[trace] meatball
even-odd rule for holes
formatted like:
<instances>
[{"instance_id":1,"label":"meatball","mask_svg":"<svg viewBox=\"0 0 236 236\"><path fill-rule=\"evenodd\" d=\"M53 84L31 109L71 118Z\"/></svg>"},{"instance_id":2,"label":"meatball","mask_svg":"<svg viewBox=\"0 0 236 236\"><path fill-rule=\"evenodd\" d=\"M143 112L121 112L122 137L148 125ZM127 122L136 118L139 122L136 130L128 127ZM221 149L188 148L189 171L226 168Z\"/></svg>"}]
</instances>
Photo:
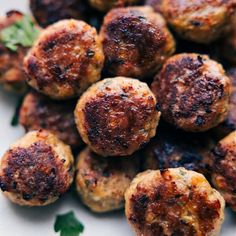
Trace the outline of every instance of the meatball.
<instances>
[{"instance_id":1,"label":"meatball","mask_svg":"<svg viewBox=\"0 0 236 236\"><path fill-rule=\"evenodd\" d=\"M66 99L78 96L88 88L93 83L99 80L104 61L104 57L101 44L96 32L96 30L84 22L73 20L63 20L50 26L42 32L35 44L29 52L24 61L24 68L27 75L27 80L30 86L54 99Z\"/></svg>"},{"instance_id":2,"label":"meatball","mask_svg":"<svg viewBox=\"0 0 236 236\"><path fill-rule=\"evenodd\" d=\"M194 0L162 0L160 8L162 13L166 19L169 25L177 32L179 36L195 42L207 44L215 40L221 36L230 24L230 19L235 9L235 4L234 0Z\"/></svg>"},{"instance_id":3,"label":"meatball","mask_svg":"<svg viewBox=\"0 0 236 236\"><path fill-rule=\"evenodd\" d=\"M229 106L229 100L231 87L230 84L230 80L225 74L225 72L221 65L214 61L210 60L208 56L196 54L179 54L169 58L152 84L152 90L156 96L164 119L177 127L187 131L196 132L205 131L216 126L226 118Z\"/></svg>"},{"instance_id":4,"label":"meatball","mask_svg":"<svg viewBox=\"0 0 236 236\"><path fill-rule=\"evenodd\" d=\"M140 174L134 179L125 194L125 209L128 220L136 232L138 236L144 235L147 236L171 236L176 235L187 236L192 235L197 236L201 235L210 236L214 236L219 233L224 216L224 199L216 190L212 188L203 175L193 171L188 171L183 168L178 168L174 169L168 169L161 171L147 171Z\"/></svg>"},{"instance_id":5,"label":"meatball","mask_svg":"<svg viewBox=\"0 0 236 236\"><path fill-rule=\"evenodd\" d=\"M23 137L12 145L8 151L3 156L0 163L0 188L9 199L16 204L28 206L40 206L47 205L56 201L61 195L67 191L71 184L73 179L73 157L70 148L62 142L54 135L46 131L41 130L39 131L32 131L28 133Z\"/></svg>"},{"instance_id":6,"label":"meatball","mask_svg":"<svg viewBox=\"0 0 236 236\"><path fill-rule=\"evenodd\" d=\"M220 192L223 196L227 204L236 212L236 130L224 138L219 143L212 152L211 156L212 164L211 163L212 171L212 180L213 184Z\"/></svg>"},{"instance_id":7,"label":"meatball","mask_svg":"<svg viewBox=\"0 0 236 236\"><path fill-rule=\"evenodd\" d=\"M105 56L105 68L110 74L120 76L125 76L137 78L145 78L154 75L164 62L175 50L175 42L171 34L167 28L165 21L162 16L157 13L155 13L151 7L130 7L128 8L120 8L110 11L105 17L100 33Z\"/></svg>"},{"instance_id":8,"label":"meatball","mask_svg":"<svg viewBox=\"0 0 236 236\"><path fill-rule=\"evenodd\" d=\"M213 132L218 140L223 138L230 133L235 130L236 130L236 68L233 68L228 71L228 75L231 81L232 87L232 92L230 98L229 111L227 117L225 121L215 128L214 127Z\"/></svg>"},{"instance_id":9,"label":"meatball","mask_svg":"<svg viewBox=\"0 0 236 236\"><path fill-rule=\"evenodd\" d=\"M76 186L78 193L82 200L85 205L95 212L106 212L116 210L124 207L124 194L125 190L129 187L130 183L135 176L139 170L139 162L137 157L127 158L122 158L122 159L114 157L108 158L104 158L94 154L88 147L80 153L78 157L76 181Z\"/></svg>"},{"instance_id":10,"label":"meatball","mask_svg":"<svg viewBox=\"0 0 236 236\"><path fill-rule=\"evenodd\" d=\"M0 44L0 82L6 90L14 91L20 93L26 92L25 91L27 86L26 85L26 79L24 73L23 74L22 63L23 59L26 54L28 49L20 46L18 48L16 52L12 51L6 47L4 45L1 41ZM20 12L16 11L11 11L6 14L6 17L0 17L0 34L3 29L4 29L8 27L21 20L22 20L23 16Z\"/></svg>"},{"instance_id":11,"label":"meatball","mask_svg":"<svg viewBox=\"0 0 236 236\"><path fill-rule=\"evenodd\" d=\"M161 13L161 5L163 0L145 0L145 5L147 5L153 7L153 9L157 12Z\"/></svg>"},{"instance_id":12,"label":"meatball","mask_svg":"<svg viewBox=\"0 0 236 236\"><path fill-rule=\"evenodd\" d=\"M210 170L208 164L208 155L210 151L214 146L215 142L213 138L210 133L188 133L169 127L163 129L158 128L157 133L158 133L142 151L143 163L143 170L151 169L155 170L159 169L163 169L181 167L201 173L206 177L210 178Z\"/></svg>"},{"instance_id":13,"label":"meatball","mask_svg":"<svg viewBox=\"0 0 236 236\"><path fill-rule=\"evenodd\" d=\"M46 26L56 22L62 19L71 19L69 18L78 19L82 19L84 18L85 10L85 5L84 5L82 0L30 0L30 7L33 14L38 23L42 26Z\"/></svg>"},{"instance_id":14,"label":"meatball","mask_svg":"<svg viewBox=\"0 0 236 236\"><path fill-rule=\"evenodd\" d=\"M104 0L88 0L90 5L100 11L106 12L112 8L117 7L121 7L129 5L133 5L139 2L141 0L108 0L110 1Z\"/></svg>"},{"instance_id":15,"label":"meatball","mask_svg":"<svg viewBox=\"0 0 236 236\"><path fill-rule=\"evenodd\" d=\"M78 132L75 124L73 111L74 111L76 104L75 100L69 101L55 101L48 98L36 92L29 92L24 99L24 100L20 109L20 113L19 120L21 125L23 125L26 131L34 130L45 129L50 131L56 135L63 141L74 149L82 145L82 141Z\"/></svg>"},{"instance_id":16,"label":"meatball","mask_svg":"<svg viewBox=\"0 0 236 236\"><path fill-rule=\"evenodd\" d=\"M122 77L117 77L103 80L93 85L82 95L77 104L75 111L75 118L78 129L83 140L94 152L103 156L127 156L132 154L148 142L155 135L160 115L160 113L156 108L156 99L146 84L134 79Z\"/></svg>"}]
</instances>

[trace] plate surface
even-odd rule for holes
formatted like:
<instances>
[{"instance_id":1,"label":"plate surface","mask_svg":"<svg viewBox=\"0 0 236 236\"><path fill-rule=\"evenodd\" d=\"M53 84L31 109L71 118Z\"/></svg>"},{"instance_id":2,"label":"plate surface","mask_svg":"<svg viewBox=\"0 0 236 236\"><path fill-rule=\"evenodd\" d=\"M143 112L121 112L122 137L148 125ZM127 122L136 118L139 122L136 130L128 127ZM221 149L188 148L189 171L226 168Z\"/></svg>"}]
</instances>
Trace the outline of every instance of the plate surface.
<instances>
[{"instance_id":1,"label":"plate surface","mask_svg":"<svg viewBox=\"0 0 236 236\"><path fill-rule=\"evenodd\" d=\"M10 203L0 192L0 236L55 236L53 228L56 215L64 213L73 210L77 216L84 225L85 229L83 236L133 236L133 233L126 221L122 211L110 214L96 215L91 213L81 205L77 198L68 194L54 204L50 206L39 208L26 208L17 206ZM24 134L23 129L20 127L14 128L9 125L17 102L17 97L14 95L5 93L0 88L0 116L1 120L0 125L0 157L5 152L11 143ZM28 7L27 0L1 0L0 7L0 15L11 9L16 9L25 12L29 12ZM226 219L222 229L221 236L236 236L236 214L226 209Z\"/></svg>"}]
</instances>

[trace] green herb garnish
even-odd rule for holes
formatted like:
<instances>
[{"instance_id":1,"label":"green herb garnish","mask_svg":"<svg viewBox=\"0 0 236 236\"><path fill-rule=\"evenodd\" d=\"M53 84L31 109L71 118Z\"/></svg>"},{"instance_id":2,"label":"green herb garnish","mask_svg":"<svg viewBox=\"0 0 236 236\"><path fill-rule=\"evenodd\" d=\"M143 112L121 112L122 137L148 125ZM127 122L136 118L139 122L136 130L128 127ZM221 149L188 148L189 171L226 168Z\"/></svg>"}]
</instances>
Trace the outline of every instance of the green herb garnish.
<instances>
[{"instance_id":1,"label":"green herb garnish","mask_svg":"<svg viewBox=\"0 0 236 236\"><path fill-rule=\"evenodd\" d=\"M17 102L15 109L14 114L11 121L11 126L15 127L16 126L18 125L19 121L19 115L20 109L24 99L25 95L22 95Z\"/></svg>"},{"instance_id":2,"label":"green herb garnish","mask_svg":"<svg viewBox=\"0 0 236 236\"><path fill-rule=\"evenodd\" d=\"M73 212L68 212L68 213L61 215L57 215L56 221L54 225L54 228L55 232L60 232L60 236L78 236L83 232L84 228L83 224L77 219Z\"/></svg>"},{"instance_id":3,"label":"green herb garnish","mask_svg":"<svg viewBox=\"0 0 236 236\"><path fill-rule=\"evenodd\" d=\"M0 38L2 42L6 47L12 51L16 51L19 45L25 47L31 47L38 36L40 31L35 26L30 16L24 15L22 19L16 22L12 25L2 30L0 34Z\"/></svg>"}]
</instances>

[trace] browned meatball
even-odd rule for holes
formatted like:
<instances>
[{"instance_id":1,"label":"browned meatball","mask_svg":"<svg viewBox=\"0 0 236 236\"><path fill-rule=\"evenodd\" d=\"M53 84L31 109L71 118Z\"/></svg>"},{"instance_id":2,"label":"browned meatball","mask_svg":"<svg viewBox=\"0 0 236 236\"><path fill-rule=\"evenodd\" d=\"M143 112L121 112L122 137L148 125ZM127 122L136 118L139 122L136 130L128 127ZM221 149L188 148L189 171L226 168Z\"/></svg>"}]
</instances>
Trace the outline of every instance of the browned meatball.
<instances>
[{"instance_id":1,"label":"browned meatball","mask_svg":"<svg viewBox=\"0 0 236 236\"><path fill-rule=\"evenodd\" d=\"M50 26L43 31L30 51L24 61L24 66L27 76L27 80L30 86L54 99L66 99L80 95L93 83L100 79L100 74L103 66L104 58L101 44L95 29L82 21L70 20L63 20Z\"/></svg>"},{"instance_id":2,"label":"browned meatball","mask_svg":"<svg viewBox=\"0 0 236 236\"><path fill-rule=\"evenodd\" d=\"M78 129L83 140L95 152L103 156L125 156L130 155L136 151L146 143L155 135L160 115L160 113L156 108L156 99L146 84L134 79L122 77L114 77L116 78L106 79L95 84L88 89L81 97L75 110L75 117Z\"/></svg>"},{"instance_id":3,"label":"browned meatball","mask_svg":"<svg viewBox=\"0 0 236 236\"><path fill-rule=\"evenodd\" d=\"M56 135L63 141L69 145L73 148L76 148L82 145L82 141L78 132L75 124L73 111L74 111L76 105L76 101L55 101L48 98L36 92L29 92L26 96L21 107L20 112L20 124L23 125L26 131L33 130L45 129L50 131Z\"/></svg>"},{"instance_id":4,"label":"browned meatball","mask_svg":"<svg viewBox=\"0 0 236 236\"><path fill-rule=\"evenodd\" d=\"M153 9L157 12L161 13L161 5L163 0L145 0L145 5L147 5L153 7Z\"/></svg>"},{"instance_id":5,"label":"browned meatball","mask_svg":"<svg viewBox=\"0 0 236 236\"><path fill-rule=\"evenodd\" d=\"M166 26L165 20L159 14L154 12L151 7L129 7L127 8L120 8L112 10L105 16L103 25L102 26L100 34L104 50L106 65L105 63L106 69L112 75L132 77L137 78L142 78L154 75L164 62L175 50L175 43L173 38Z\"/></svg>"},{"instance_id":6,"label":"browned meatball","mask_svg":"<svg viewBox=\"0 0 236 236\"><path fill-rule=\"evenodd\" d=\"M191 40L195 42L204 43L209 43L215 40L221 36L230 24L230 18L234 11L235 7L235 0L175 0L177 1L169 0L162 0L161 5L161 11L168 22L179 35L181 37Z\"/></svg>"},{"instance_id":7,"label":"browned meatball","mask_svg":"<svg viewBox=\"0 0 236 236\"><path fill-rule=\"evenodd\" d=\"M71 184L73 179L73 157L70 148L58 139L52 134L46 131L40 130L42 131L33 131L28 133L23 137L12 145L2 158L0 164L0 188L9 199L16 204L28 206L40 206L47 205L56 201L61 195L67 191Z\"/></svg>"},{"instance_id":8,"label":"browned meatball","mask_svg":"<svg viewBox=\"0 0 236 236\"><path fill-rule=\"evenodd\" d=\"M83 19L84 17L85 5L83 4L83 0L30 0L30 7L33 14L38 23L42 26L46 26L56 22L62 19L71 19L69 18L78 19Z\"/></svg>"},{"instance_id":9,"label":"browned meatball","mask_svg":"<svg viewBox=\"0 0 236 236\"><path fill-rule=\"evenodd\" d=\"M127 219L136 232L136 236L171 236L175 235L182 236L215 236L219 234L224 217L224 208L225 204L223 198L216 190L212 188L203 175L193 171L188 171L183 168L178 168L174 169L168 169L161 171L147 171L140 174L134 179L125 194L125 208Z\"/></svg>"},{"instance_id":10,"label":"browned meatball","mask_svg":"<svg viewBox=\"0 0 236 236\"><path fill-rule=\"evenodd\" d=\"M230 84L230 80L225 74L223 67L215 61L210 60L208 56L196 54L179 54L169 58L155 79L152 85L152 90L156 96L164 119L177 127L187 131L196 132L205 131L216 126L226 118L229 106L229 100L231 87Z\"/></svg>"},{"instance_id":11,"label":"browned meatball","mask_svg":"<svg viewBox=\"0 0 236 236\"><path fill-rule=\"evenodd\" d=\"M28 49L23 47L19 46L16 52L14 52L4 46L4 44L0 42L0 84L2 84L4 88L8 90L13 91L20 93L23 93L26 89L27 85L26 84L26 79L24 73L23 74L22 63L23 59ZM2 30L12 25L16 22L22 20L23 14L17 11L11 11L6 14L6 17L0 17L0 35Z\"/></svg>"},{"instance_id":12,"label":"browned meatball","mask_svg":"<svg viewBox=\"0 0 236 236\"><path fill-rule=\"evenodd\" d=\"M104 0L88 0L88 1L90 5L98 10L105 12L111 9L111 8L118 7L122 7L130 5L133 5L141 1L139 0L108 0L110 1Z\"/></svg>"},{"instance_id":13,"label":"browned meatball","mask_svg":"<svg viewBox=\"0 0 236 236\"><path fill-rule=\"evenodd\" d=\"M212 180L213 184L220 192L223 196L227 204L236 212L236 130L224 138L219 143L213 151L210 157L212 161L211 168L212 166Z\"/></svg>"},{"instance_id":14,"label":"browned meatball","mask_svg":"<svg viewBox=\"0 0 236 236\"><path fill-rule=\"evenodd\" d=\"M92 211L99 212L106 212L115 210L120 209L124 207L124 195L125 191L129 186L132 180L138 172L140 167L139 164L139 160L136 156L131 157L123 158L112 157L108 158L101 157L95 154L88 148L86 148L80 153L78 157L76 181L76 186L78 193L82 200L85 205L89 207Z\"/></svg>"},{"instance_id":15,"label":"browned meatball","mask_svg":"<svg viewBox=\"0 0 236 236\"><path fill-rule=\"evenodd\" d=\"M228 71L228 75L231 81L232 87L232 92L230 97L230 101L228 114L225 121L215 128L213 129L213 133L215 134L217 139L221 139L223 138L231 132L235 130L236 130L236 68L233 68Z\"/></svg>"},{"instance_id":16,"label":"browned meatball","mask_svg":"<svg viewBox=\"0 0 236 236\"><path fill-rule=\"evenodd\" d=\"M201 173L206 177L209 178L210 174L208 163L208 154L215 144L214 140L209 133L188 133L168 127L168 128L157 129L157 134L143 150L142 152L143 162L143 170L151 169L155 170L160 169L174 168L181 167Z\"/></svg>"}]
</instances>

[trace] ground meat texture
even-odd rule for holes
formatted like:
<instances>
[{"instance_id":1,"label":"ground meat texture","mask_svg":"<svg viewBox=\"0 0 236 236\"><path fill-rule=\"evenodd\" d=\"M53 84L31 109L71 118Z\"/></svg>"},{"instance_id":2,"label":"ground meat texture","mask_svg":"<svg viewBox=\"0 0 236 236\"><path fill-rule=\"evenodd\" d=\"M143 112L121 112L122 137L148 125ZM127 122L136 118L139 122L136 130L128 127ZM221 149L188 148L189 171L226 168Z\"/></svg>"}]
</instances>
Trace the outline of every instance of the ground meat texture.
<instances>
[{"instance_id":1,"label":"ground meat texture","mask_svg":"<svg viewBox=\"0 0 236 236\"><path fill-rule=\"evenodd\" d=\"M213 132L213 133L218 141L226 136L233 131L236 130L236 68L232 68L227 73L231 81L232 87L232 92L231 92L229 108L228 114L224 122L212 130Z\"/></svg>"},{"instance_id":2,"label":"ground meat texture","mask_svg":"<svg viewBox=\"0 0 236 236\"><path fill-rule=\"evenodd\" d=\"M74 149L80 147L83 143L78 132L75 124L73 111L74 111L76 104L76 100L66 101L55 101L48 98L36 92L29 92L24 99L20 111L20 115L19 119L20 123L25 129L26 131L44 129L48 130L55 134L60 139L70 146Z\"/></svg>"},{"instance_id":3,"label":"ground meat texture","mask_svg":"<svg viewBox=\"0 0 236 236\"><path fill-rule=\"evenodd\" d=\"M175 50L175 42L171 34L167 28L165 21L162 16L157 13L155 13L151 7L129 7L127 8L120 8L110 11L105 17L100 33L105 56L105 70L112 75L121 76L125 76L137 78L145 78L154 75L164 62Z\"/></svg>"},{"instance_id":4,"label":"ground meat texture","mask_svg":"<svg viewBox=\"0 0 236 236\"><path fill-rule=\"evenodd\" d=\"M177 1L169 0L163 0L161 4L161 11L170 26L177 32L179 36L195 42L202 43L210 43L215 40L222 36L230 24L230 19L235 9L235 4L234 0L175 0Z\"/></svg>"},{"instance_id":5,"label":"ground meat texture","mask_svg":"<svg viewBox=\"0 0 236 236\"><path fill-rule=\"evenodd\" d=\"M23 72L22 66L22 62L24 57L26 54L28 49L19 46L16 52L14 52L5 47L3 43L0 42L0 84L7 90L13 91L19 93L24 93L27 87L26 82L26 78ZM12 25L16 22L21 20L23 15L20 12L16 11L11 11L7 13L5 17L0 17L0 31Z\"/></svg>"},{"instance_id":6,"label":"ground meat texture","mask_svg":"<svg viewBox=\"0 0 236 236\"><path fill-rule=\"evenodd\" d=\"M231 208L232 210L236 211L236 130L224 138L218 144L212 152L210 158L212 161L211 168L212 166L212 182L216 189L218 189L223 196L226 202Z\"/></svg>"},{"instance_id":7,"label":"ground meat texture","mask_svg":"<svg viewBox=\"0 0 236 236\"><path fill-rule=\"evenodd\" d=\"M139 2L141 1L139 0L108 0L110 1L104 0L88 0L89 4L96 9L100 11L105 12L113 8L118 7L122 7L130 5L134 5Z\"/></svg>"},{"instance_id":8,"label":"ground meat texture","mask_svg":"<svg viewBox=\"0 0 236 236\"><path fill-rule=\"evenodd\" d=\"M217 191L213 189L204 177L199 173L192 171L188 171L183 168L177 168L175 169L168 169L160 171L147 171L140 174L134 179L125 194L125 205L126 217L138 236L144 235L147 236L171 236L176 235L187 236L191 235L196 236L216 236L220 231L221 225L224 218L224 199Z\"/></svg>"},{"instance_id":9,"label":"ground meat texture","mask_svg":"<svg viewBox=\"0 0 236 236\"><path fill-rule=\"evenodd\" d=\"M82 96L78 102L75 112L76 123L81 136L84 142L89 145L94 152L103 156L125 156L130 155L142 147L155 135L160 115L160 113L156 108L156 99L146 84L134 79L122 77L116 77L111 79L106 79L91 86Z\"/></svg>"},{"instance_id":10,"label":"ground meat texture","mask_svg":"<svg viewBox=\"0 0 236 236\"><path fill-rule=\"evenodd\" d=\"M37 41L28 54L24 61L24 67L29 85L52 98L61 100L79 96L83 92L93 83L99 80L101 71L103 66L104 57L101 44L96 32L96 30L84 22L73 20L63 20L48 27L42 32Z\"/></svg>"},{"instance_id":11,"label":"ground meat texture","mask_svg":"<svg viewBox=\"0 0 236 236\"><path fill-rule=\"evenodd\" d=\"M205 131L217 126L219 123L223 122L227 115L229 107L229 101L231 88L230 81L221 65L214 61L210 60L208 56L196 54L179 54L169 58L152 84L152 90L156 96L164 119L177 127L187 131L196 132L200 132Z\"/></svg>"},{"instance_id":12,"label":"ground meat texture","mask_svg":"<svg viewBox=\"0 0 236 236\"><path fill-rule=\"evenodd\" d=\"M129 186L132 180L138 172L140 167L139 162L139 158L136 156L129 157L120 159L115 157L106 158L99 156L94 153L88 148L86 148L80 153L78 157L76 180L76 188L80 197L85 205L92 211L101 213L103 212L107 212L123 208L124 206L124 192Z\"/></svg>"},{"instance_id":13,"label":"ground meat texture","mask_svg":"<svg viewBox=\"0 0 236 236\"><path fill-rule=\"evenodd\" d=\"M73 157L69 147L60 141L52 134L46 131L33 131L28 133L22 138L12 145L8 151L2 157L0 165L0 187L4 194L13 202L20 205L29 206L40 206L47 205L54 202L63 194L67 191L71 184L73 179Z\"/></svg>"},{"instance_id":14,"label":"ground meat texture","mask_svg":"<svg viewBox=\"0 0 236 236\"><path fill-rule=\"evenodd\" d=\"M152 169L152 170L182 167L191 170L198 172L204 175L205 177L210 178L210 170L208 164L208 156L210 151L215 145L215 141L210 133L189 133L181 131L171 127L158 127L157 134L147 145L142 151L141 157L143 157L142 164L144 170Z\"/></svg>"},{"instance_id":15,"label":"ground meat texture","mask_svg":"<svg viewBox=\"0 0 236 236\"><path fill-rule=\"evenodd\" d=\"M71 19L69 18L78 19L84 19L84 16L86 7L82 0L30 0L30 7L33 14L35 18L40 25L44 27L63 19Z\"/></svg>"}]
</instances>

